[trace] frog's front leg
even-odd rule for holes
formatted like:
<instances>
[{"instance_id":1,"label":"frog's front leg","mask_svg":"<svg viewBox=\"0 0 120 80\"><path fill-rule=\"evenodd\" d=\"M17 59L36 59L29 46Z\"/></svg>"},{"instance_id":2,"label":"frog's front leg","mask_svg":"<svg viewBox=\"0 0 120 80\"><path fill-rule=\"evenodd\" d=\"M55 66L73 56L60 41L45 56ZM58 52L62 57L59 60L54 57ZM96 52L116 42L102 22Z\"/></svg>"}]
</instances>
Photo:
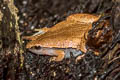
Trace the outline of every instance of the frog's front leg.
<instances>
[{"instance_id":1,"label":"frog's front leg","mask_svg":"<svg viewBox=\"0 0 120 80\"><path fill-rule=\"evenodd\" d=\"M34 49L33 50L32 48L28 50L36 54L41 55L56 56L51 60L56 61L62 61L63 60L65 55L64 50L58 50L50 48L46 48Z\"/></svg>"},{"instance_id":2,"label":"frog's front leg","mask_svg":"<svg viewBox=\"0 0 120 80\"><path fill-rule=\"evenodd\" d=\"M65 58L70 58L72 53L73 57L77 57L83 54L83 52L79 50L73 48L69 48L64 50L65 54Z\"/></svg>"}]
</instances>

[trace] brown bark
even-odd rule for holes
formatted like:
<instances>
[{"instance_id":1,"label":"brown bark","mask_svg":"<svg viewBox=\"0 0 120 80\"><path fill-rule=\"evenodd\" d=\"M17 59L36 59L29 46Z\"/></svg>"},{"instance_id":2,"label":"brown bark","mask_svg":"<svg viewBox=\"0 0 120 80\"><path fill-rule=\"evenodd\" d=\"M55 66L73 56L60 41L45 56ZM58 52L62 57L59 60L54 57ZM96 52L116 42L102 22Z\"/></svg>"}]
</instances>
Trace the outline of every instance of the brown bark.
<instances>
[{"instance_id":1,"label":"brown bark","mask_svg":"<svg viewBox=\"0 0 120 80\"><path fill-rule=\"evenodd\" d=\"M1 41L0 47L1 45L0 50L0 57L1 63L0 61L0 66L3 66L1 67L0 68L0 79L11 80L16 80L16 76L17 74L15 73L18 73L22 67L23 61L22 52L23 54L22 49L22 44L20 38L18 23L17 11L18 11L16 7L14 5L14 0L0 0L0 43Z\"/></svg>"}]
</instances>

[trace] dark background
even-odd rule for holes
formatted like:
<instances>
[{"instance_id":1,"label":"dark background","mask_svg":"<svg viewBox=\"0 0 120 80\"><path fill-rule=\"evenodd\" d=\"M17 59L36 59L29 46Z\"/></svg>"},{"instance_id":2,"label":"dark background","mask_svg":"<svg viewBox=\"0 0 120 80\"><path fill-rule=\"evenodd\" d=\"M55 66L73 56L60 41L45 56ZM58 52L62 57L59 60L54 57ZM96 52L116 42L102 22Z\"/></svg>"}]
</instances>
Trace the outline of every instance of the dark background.
<instances>
[{"instance_id":1,"label":"dark background","mask_svg":"<svg viewBox=\"0 0 120 80\"><path fill-rule=\"evenodd\" d=\"M15 75L16 80L96 80L94 79L101 80L119 80L120 78L120 67L119 63L120 58L117 59L110 64L108 64L108 60L106 58L105 60L103 56L97 56L92 53L93 52L86 53L84 58L82 59L77 63L75 63L75 58L71 55L72 56L68 59L64 59L63 61L59 62L50 62L49 59L51 57L47 56L39 56L31 53L26 50L26 53L24 53L24 62L22 70L21 68L20 70L18 66L18 70ZM102 14L107 15L105 14L110 14L111 28L112 26L117 33L119 31L119 27L120 25L118 21L120 20L120 14L118 14L120 11L119 0L118 1L116 0L15 0L15 4L19 10L18 16L20 17L19 22L21 36L26 35L33 34L35 28L50 27L63 20L68 16L74 13L83 13L98 14ZM9 72L5 67L3 71L3 78L2 76L1 80L6 80L5 72ZM117 54L112 58L116 58L119 54L119 52L117 53L116 51ZM5 61L8 62L8 60ZM117 17L115 16L118 15Z\"/></svg>"}]
</instances>

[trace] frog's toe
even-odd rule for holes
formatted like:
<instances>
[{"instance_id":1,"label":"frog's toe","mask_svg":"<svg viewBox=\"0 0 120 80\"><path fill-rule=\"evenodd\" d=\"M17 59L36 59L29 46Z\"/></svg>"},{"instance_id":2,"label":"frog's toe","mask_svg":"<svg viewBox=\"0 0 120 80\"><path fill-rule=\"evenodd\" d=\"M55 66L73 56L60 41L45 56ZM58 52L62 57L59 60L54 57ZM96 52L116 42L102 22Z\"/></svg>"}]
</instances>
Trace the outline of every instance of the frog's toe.
<instances>
[{"instance_id":1,"label":"frog's toe","mask_svg":"<svg viewBox=\"0 0 120 80\"><path fill-rule=\"evenodd\" d=\"M86 54L82 54L82 55L77 56L76 61L78 61L82 59L85 55Z\"/></svg>"},{"instance_id":2,"label":"frog's toe","mask_svg":"<svg viewBox=\"0 0 120 80\"><path fill-rule=\"evenodd\" d=\"M45 27L41 29L35 29L35 31L39 31L32 36L41 35L48 31L50 28Z\"/></svg>"},{"instance_id":3,"label":"frog's toe","mask_svg":"<svg viewBox=\"0 0 120 80\"><path fill-rule=\"evenodd\" d=\"M41 30L40 29L37 33L33 34L34 35L32 36L41 35L45 33L45 31Z\"/></svg>"}]
</instances>

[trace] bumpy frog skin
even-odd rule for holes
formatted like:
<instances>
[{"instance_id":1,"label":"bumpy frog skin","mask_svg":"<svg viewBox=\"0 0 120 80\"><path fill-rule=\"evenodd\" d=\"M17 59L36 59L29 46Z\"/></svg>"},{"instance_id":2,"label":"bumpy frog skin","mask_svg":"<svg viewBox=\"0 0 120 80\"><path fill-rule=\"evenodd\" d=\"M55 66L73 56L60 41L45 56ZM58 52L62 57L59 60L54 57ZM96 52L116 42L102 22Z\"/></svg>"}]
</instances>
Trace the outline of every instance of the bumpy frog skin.
<instances>
[{"instance_id":1,"label":"bumpy frog skin","mask_svg":"<svg viewBox=\"0 0 120 80\"><path fill-rule=\"evenodd\" d=\"M43 33L39 33L39 34L27 37L24 38L30 40L32 40L26 45L26 49L27 48L32 52L37 53L35 54L49 55L53 55L58 56L54 59L57 61L61 61L64 58L65 52L64 50L58 50L61 48L63 49L63 48L67 49L65 48L70 48L80 50L83 52L86 52L86 46L85 48L86 43L86 39L85 39L87 36L88 32L92 27L92 23L96 21L101 17L99 16L98 16L87 14L74 14L72 15L67 17L67 19L57 24L51 28L44 28L39 31ZM32 48L34 47L41 47L41 49L40 50L36 50ZM59 49L52 49L54 48L59 48Z\"/></svg>"}]
</instances>

